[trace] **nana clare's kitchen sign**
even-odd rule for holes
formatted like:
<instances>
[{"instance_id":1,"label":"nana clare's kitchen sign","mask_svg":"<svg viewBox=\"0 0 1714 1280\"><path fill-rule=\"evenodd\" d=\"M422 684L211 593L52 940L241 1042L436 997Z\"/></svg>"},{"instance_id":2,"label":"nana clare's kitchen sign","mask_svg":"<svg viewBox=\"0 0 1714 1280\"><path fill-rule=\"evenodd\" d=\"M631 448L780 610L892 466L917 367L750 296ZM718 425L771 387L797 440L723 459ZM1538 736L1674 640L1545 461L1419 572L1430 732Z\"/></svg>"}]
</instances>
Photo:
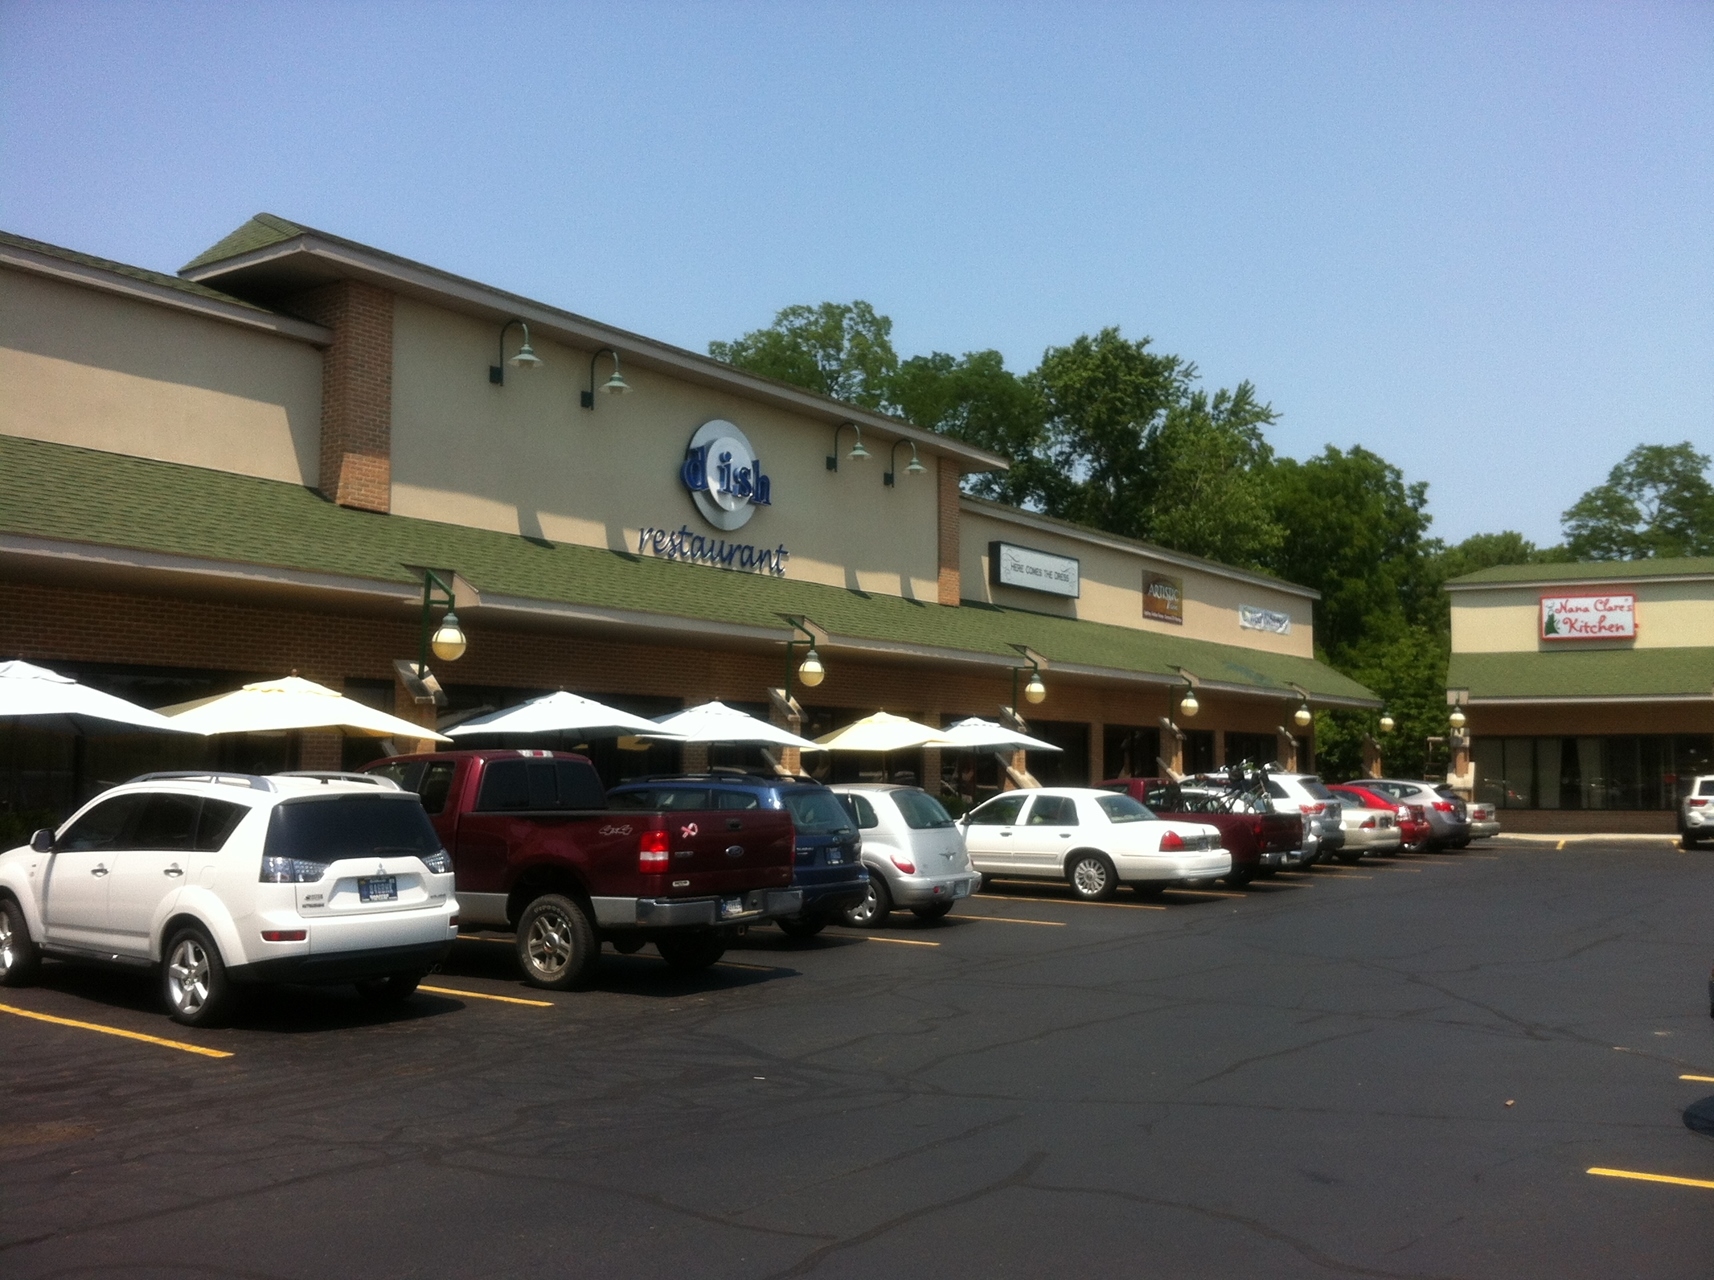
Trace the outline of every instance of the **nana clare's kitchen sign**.
<instances>
[{"instance_id":1,"label":"nana clare's kitchen sign","mask_svg":"<svg viewBox=\"0 0 1714 1280\"><path fill-rule=\"evenodd\" d=\"M1543 641L1583 640L1587 639L1618 640L1634 639L1636 635L1635 594L1597 594L1577 595L1542 595L1540 603L1540 634Z\"/></svg>"},{"instance_id":2,"label":"nana clare's kitchen sign","mask_svg":"<svg viewBox=\"0 0 1714 1280\"><path fill-rule=\"evenodd\" d=\"M996 541L989 544L990 581L994 585L1011 587L1074 598L1080 595L1080 563L1076 558L1066 557L1002 542Z\"/></svg>"}]
</instances>

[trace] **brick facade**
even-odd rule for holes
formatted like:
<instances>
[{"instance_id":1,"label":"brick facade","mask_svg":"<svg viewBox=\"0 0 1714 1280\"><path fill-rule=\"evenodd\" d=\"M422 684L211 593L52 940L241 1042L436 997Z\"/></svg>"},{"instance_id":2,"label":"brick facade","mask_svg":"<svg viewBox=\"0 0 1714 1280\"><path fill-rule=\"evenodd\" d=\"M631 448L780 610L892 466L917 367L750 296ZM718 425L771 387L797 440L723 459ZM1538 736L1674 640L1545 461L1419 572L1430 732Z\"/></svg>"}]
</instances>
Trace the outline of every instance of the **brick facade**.
<instances>
[{"instance_id":1,"label":"brick facade","mask_svg":"<svg viewBox=\"0 0 1714 1280\"><path fill-rule=\"evenodd\" d=\"M961 600L960 537L960 470L953 459L939 458L937 471L938 499L937 526L938 558L938 603L945 605L958 605Z\"/></svg>"},{"instance_id":2,"label":"brick facade","mask_svg":"<svg viewBox=\"0 0 1714 1280\"><path fill-rule=\"evenodd\" d=\"M321 492L339 505L380 512L390 511L390 474L394 296L389 292L358 281L341 280L297 296L287 303L288 310L333 331L335 341L324 351L319 482Z\"/></svg>"}]
</instances>

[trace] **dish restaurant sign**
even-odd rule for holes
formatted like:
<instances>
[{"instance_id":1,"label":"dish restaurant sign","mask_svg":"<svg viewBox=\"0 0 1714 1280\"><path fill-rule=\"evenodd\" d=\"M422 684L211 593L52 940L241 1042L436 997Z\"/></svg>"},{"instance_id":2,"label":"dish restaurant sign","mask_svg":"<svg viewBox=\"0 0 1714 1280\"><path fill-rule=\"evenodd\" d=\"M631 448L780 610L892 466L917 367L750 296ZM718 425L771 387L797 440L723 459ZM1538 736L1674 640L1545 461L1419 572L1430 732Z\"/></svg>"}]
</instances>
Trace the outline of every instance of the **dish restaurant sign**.
<instances>
[{"instance_id":1,"label":"dish restaurant sign","mask_svg":"<svg viewBox=\"0 0 1714 1280\"><path fill-rule=\"evenodd\" d=\"M1636 635L1635 598L1634 594L1605 594L1601 595L1542 595L1540 603L1540 634L1543 641L1585 640L1589 639L1610 640L1634 639Z\"/></svg>"}]
</instances>

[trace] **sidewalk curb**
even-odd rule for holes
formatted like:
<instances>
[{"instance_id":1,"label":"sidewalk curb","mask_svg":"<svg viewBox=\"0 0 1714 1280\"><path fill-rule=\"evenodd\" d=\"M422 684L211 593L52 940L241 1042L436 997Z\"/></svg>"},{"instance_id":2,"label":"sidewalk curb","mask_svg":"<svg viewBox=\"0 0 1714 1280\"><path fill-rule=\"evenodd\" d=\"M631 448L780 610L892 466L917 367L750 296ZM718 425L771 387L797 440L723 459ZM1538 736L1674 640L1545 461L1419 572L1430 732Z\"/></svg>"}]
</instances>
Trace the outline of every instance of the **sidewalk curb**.
<instances>
[{"instance_id":1,"label":"sidewalk curb","mask_svg":"<svg viewBox=\"0 0 1714 1280\"><path fill-rule=\"evenodd\" d=\"M1676 834L1614 833L1526 833L1502 833L1488 839L1493 842L1505 844L1560 847L1570 844L1608 844L1679 847L1680 839Z\"/></svg>"}]
</instances>

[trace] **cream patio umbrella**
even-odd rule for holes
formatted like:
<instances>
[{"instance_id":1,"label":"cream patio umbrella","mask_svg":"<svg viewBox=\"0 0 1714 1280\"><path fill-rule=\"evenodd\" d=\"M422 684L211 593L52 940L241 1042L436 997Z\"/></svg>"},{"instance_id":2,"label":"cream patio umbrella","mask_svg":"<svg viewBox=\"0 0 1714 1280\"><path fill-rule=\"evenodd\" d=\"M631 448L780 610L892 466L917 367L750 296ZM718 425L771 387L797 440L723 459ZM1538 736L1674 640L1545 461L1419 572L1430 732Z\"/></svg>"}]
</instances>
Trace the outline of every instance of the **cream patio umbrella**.
<instances>
[{"instance_id":1,"label":"cream patio umbrella","mask_svg":"<svg viewBox=\"0 0 1714 1280\"><path fill-rule=\"evenodd\" d=\"M558 691L529 700L517 706L485 714L466 721L448 730L454 736L505 734L573 733L589 737L644 736L669 741L681 741L681 735L649 719L573 693Z\"/></svg>"},{"instance_id":2,"label":"cream patio umbrella","mask_svg":"<svg viewBox=\"0 0 1714 1280\"><path fill-rule=\"evenodd\" d=\"M76 732L108 732L130 728L193 733L201 731L172 721L164 715L94 689L51 670L22 661L0 662L0 718L27 720L37 727Z\"/></svg>"},{"instance_id":3,"label":"cream patio umbrella","mask_svg":"<svg viewBox=\"0 0 1714 1280\"><path fill-rule=\"evenodd\" d=\"M332 728L357 736L409 738L447 742L445 735L347 698L328 687L294 676L244 685L239 691L162 708L175 727L209 735L231 733L257 733Z\"/></svg>"},{"instance_id":4,"label":"cream patio umbrella","mask_svg":"<svg viewBox=\"0 0 1714 1280\"><path fill-rule=\"evenodd\" d=\"M1033 750L1059 752L1063 749L1049 742L1018 732L998 723L975 717L971 717L946 728L942 733L949 743L948 749L979 750Z\"/></svg>"},{"instance_id":5,"label":"cream patio umbrella","mask_svg":"<svg viewBox=\"0 0 1714 1280\"><path fill-rule=\"evenodd\" d=\"M926 747L947 747L952 745L941 730L882 711L861 719L843 728L815 739L824 748L831 751L882 753L911 750Z\"/></svg>"},{"instance_id":6,"label":"cream patio umbrella","mask_svg":"<svg viewBox=\"0 0 1714 1280\"><path fill-rule=\"evenodd\" d=\"M813 741L718 701L714 701L658 718L659 729L676 735L689 743L796 747L801 750L822 751L828 749Z\"/></svg>"}]
</instances>

